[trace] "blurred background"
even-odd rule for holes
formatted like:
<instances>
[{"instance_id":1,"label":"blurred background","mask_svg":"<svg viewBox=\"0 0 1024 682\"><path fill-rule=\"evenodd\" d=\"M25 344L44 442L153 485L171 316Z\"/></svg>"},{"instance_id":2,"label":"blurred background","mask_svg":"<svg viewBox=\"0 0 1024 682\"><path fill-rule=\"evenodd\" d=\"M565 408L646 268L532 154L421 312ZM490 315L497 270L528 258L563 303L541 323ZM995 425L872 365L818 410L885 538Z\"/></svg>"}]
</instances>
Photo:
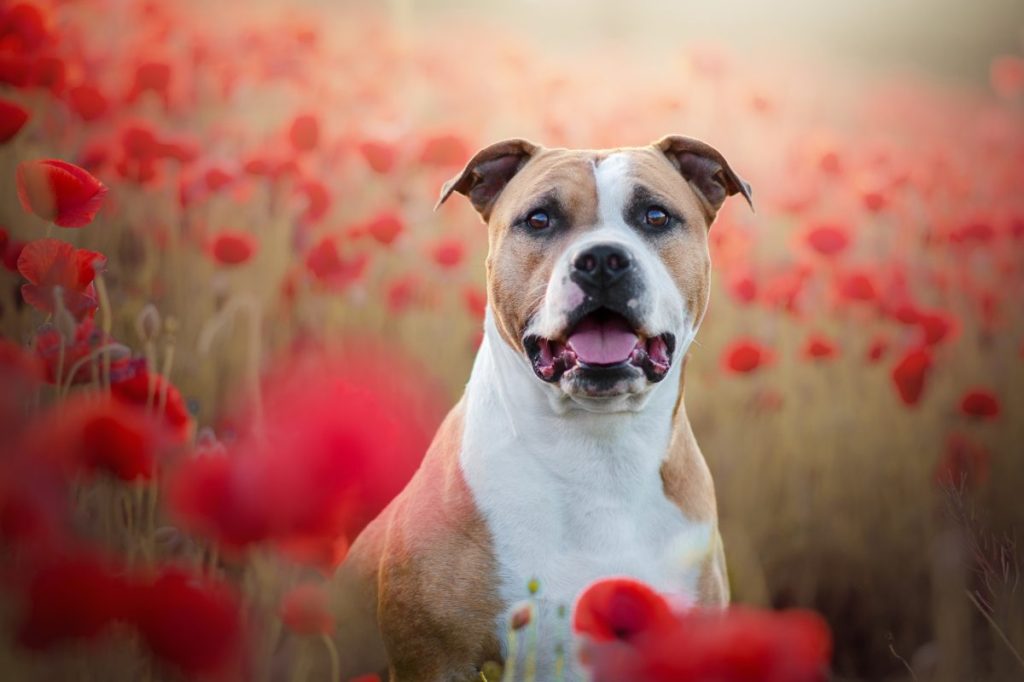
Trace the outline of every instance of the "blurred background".
<instances>
[{"instance_id":1,"label":"blurred background","mask_svg":"<svg viewBox=\"0 0 1024 682\"><path fill-rule=\"evenodd\" d=\"M32 114L0 149L2 333L55 369L41 340L56 319L21 298L23 244L46 235L107 256L96 326L179 389L193 443L219 445L239 436L235 407L253 399L263 374L313 347L415 363L418 398L407 401L426 434L461 393L480 336L484 306L485 230L467 202L452 201L433 213L439 188L480 146L519 135L549 146L610 147L644 144L671 132L700 137L718 148L753 188L757 213L730 201L710 231L714 278L711 307L687 366L687 408L715 477L734 600L762 607L812 607L833 628L835 680L1009 680L1024 677L1024 587L1020 587L1024 419L1024 5L1015 0L725 3L552 1L476 2L179 2L83 0L6 4L0 28L0 96ZM17 163L37 158L60 158L84 167L110 189L94 222L83 229L54 228L21 208L15 192ZM62 336L60 371L108 340L79 319ZM114 548L149 542L135 525L121 538L116 525L98 534ZM26 675L43 675L41 664L11 648L4 660ZM84 515L75 522L81 535L95 539L103 518ZM219 565L206 545L185 551L205 565ZM32 394L45 406L64 395L47 388ZM69 384L104 384L97 373Z\"/></svg>"}]
</instances>

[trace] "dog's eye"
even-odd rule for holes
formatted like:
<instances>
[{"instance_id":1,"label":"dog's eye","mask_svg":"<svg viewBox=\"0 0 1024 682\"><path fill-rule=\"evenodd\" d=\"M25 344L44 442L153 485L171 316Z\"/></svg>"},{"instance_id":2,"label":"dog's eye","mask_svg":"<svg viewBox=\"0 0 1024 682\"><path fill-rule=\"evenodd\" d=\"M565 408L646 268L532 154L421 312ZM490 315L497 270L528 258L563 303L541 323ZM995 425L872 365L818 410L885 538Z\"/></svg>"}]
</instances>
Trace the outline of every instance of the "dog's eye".
<instances>
[{"instance_id":1,"label":"dog's eye","mask_svg":"<svg viewBox=\"0 0 1024 682\"><path fill-rule=\"evenodd\" d=\"M550 217L545 211L533 211L527 218L526 222L529 227L534 230L543 230L549 227L550 223Z\"/></svg>"},{"instance_id":2,"label":"dog's eye","mask_svg":"<svg viewBox=\"0 0 1024 682\"><path fill-rule=\"evenodd\" d=\"M647 209L645 216L645 223L650 226L659 228L667 225L669 221L669 216L667 212L659 207L655 206L652 206Z\"/></svg>"}]
</instances>

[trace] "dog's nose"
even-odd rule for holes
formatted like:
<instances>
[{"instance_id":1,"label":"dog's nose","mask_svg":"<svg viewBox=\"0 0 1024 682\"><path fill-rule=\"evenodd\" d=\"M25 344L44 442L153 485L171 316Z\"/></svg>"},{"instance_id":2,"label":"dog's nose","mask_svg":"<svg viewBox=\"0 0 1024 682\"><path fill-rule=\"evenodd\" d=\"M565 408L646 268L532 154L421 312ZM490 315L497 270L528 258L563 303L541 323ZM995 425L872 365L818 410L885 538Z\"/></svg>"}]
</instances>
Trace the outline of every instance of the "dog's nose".
<instances>
[{"instance_id":1,"label":"dog's nose","mask_svg":"<svg viewBox=\"0 0 1024 682\"><path fill-rule=\"evenodd\" d=\"M607 289L614 285L633 269L632 261L628 252L622 246L607 244L598 244L587 248L576 254L572 261L570 278L584 289Z\"/></svg>"}]
</instances>

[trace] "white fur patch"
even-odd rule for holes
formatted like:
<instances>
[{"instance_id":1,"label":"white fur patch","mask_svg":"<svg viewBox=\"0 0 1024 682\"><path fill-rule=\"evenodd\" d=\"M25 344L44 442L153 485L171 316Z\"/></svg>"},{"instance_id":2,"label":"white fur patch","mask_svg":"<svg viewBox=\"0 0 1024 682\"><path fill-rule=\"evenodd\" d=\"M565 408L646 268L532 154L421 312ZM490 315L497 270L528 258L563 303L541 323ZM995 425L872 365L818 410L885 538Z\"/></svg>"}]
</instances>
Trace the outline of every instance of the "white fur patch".
<instances>
[{"instance_id":1,"label":"white fur patch","mask_svg":"<svg viewBox=\"0 0 1024 682\"><path fill-rule=\"evenodd\" d=\"M565 642L567 667L572 668L568 615L559 620L558 607L564 606L568 614L579 591L597 578L624 575L639 578L682 601L693 601L703 559L710 545L712 530L706 523L693 523L665 496L659 470L667 452L680 372L677 364L663 382L651 388L651 398L642 411L597 414L583 410L557 412L544 394L552 388L536 379L526 359L501 339L488 310L484 338L467 390L466 423L460 460L468 486L493 536L501 598L511 606L527 597L529 580L538 579L541 629L538 679L552 679L556 641Z\"/></svg>"}]
</instances>

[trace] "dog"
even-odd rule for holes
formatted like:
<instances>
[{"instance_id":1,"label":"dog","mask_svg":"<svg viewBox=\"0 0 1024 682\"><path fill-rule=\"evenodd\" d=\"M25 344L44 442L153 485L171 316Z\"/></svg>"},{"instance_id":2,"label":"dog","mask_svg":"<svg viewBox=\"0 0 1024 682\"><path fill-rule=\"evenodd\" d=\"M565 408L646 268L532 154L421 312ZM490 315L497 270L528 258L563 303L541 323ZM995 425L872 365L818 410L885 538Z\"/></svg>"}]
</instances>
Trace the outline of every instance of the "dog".
<instances>
[{"instance_id":1,"label":"dog","mask_svg":"<svg viewBox=\"0 0 1024 682\"><path fill-rule=\"evenodd\" d=\"M711 145L688 137L670 135L648 146L595 151L544 148L521 138L502 141L482 149L442 188L438 208L455 192L467 197L488 227L487 298L484 333L465 393L442 423L420 467L404 491L359 535L337 577L341 657L354 665L352 672L385 671L393 682L477 681L486 662L505 660L509 617L517 604L536 589L537 619L546 636L538 643L536 680L553 679L557 656L548 640L568 637L567 615L581 589L600 577L632 575L686 605L724 606L729 595L712 478L687 419L683 398L683 365L708 304L710 268L708 230L725 199L739 193L753 206L750 188Z\"/></svg>"}]
</instances>

